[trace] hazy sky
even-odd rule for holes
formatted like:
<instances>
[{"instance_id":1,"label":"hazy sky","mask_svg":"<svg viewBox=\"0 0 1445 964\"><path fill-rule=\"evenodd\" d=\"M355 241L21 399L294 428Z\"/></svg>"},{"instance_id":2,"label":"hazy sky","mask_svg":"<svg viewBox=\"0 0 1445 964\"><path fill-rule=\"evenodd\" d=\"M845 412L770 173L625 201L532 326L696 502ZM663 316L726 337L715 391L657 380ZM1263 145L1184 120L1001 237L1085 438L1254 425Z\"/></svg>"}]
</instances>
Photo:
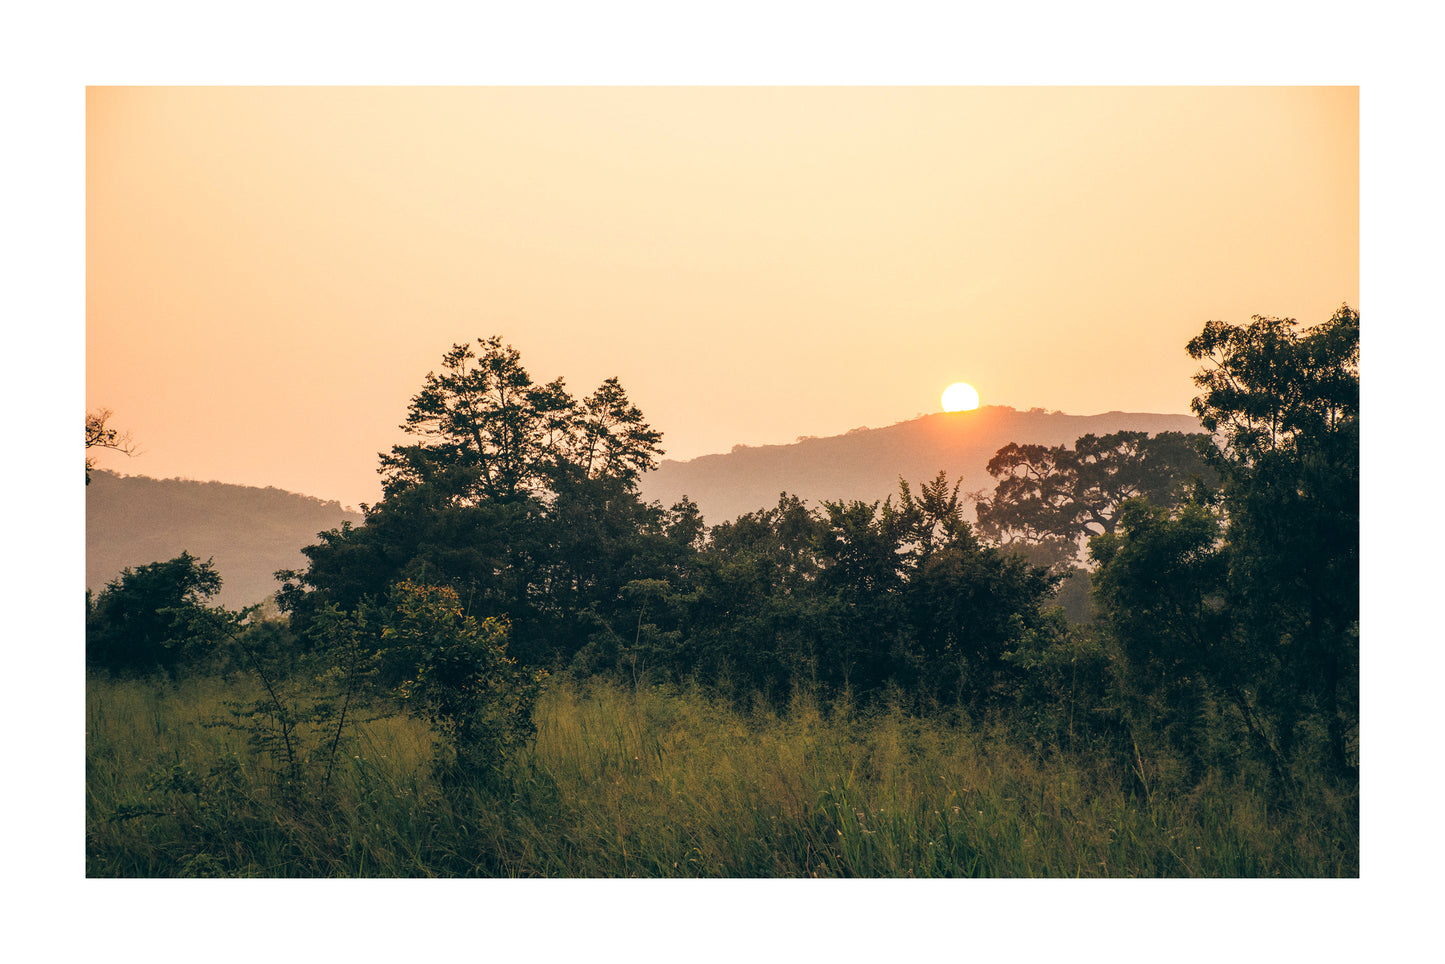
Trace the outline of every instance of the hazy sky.
<instances>
[{"instance_id":1,"label":"hazy sky","mask_svg":"<svg viewBox=\"0 0 1445 964\"><path fill-rule=\"evenodd\" d=\"M616 374L676 458L896 422L938 409L941 390L955 380L973 383L985 403L1091 414L1110 410L1186 412L1193 390L1184 344L1211 317L1242 323L1258 313L1322 322L1342 301L1359 306L1359 114L1356 88L660 88L89 88L86 100L86 406L113 408L115 426L133 431L143 456L100 455L100 466L129 473L275 486L353 504L377 500L376 454L398 440L408 401L451 344L498 333L517 348L535 381L562 376L579 397Z\"/></svg>"}]
</instances>

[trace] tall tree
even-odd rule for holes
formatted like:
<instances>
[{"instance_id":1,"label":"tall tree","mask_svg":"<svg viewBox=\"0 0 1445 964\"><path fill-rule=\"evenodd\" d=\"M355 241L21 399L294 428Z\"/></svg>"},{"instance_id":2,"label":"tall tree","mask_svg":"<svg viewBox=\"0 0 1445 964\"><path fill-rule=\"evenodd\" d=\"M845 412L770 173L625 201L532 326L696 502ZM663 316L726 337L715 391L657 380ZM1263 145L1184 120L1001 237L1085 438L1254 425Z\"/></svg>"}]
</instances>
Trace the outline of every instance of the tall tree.
<instances>
[{"instance_id":1,"label":"tall tree","mask_svg":"<svg viewBox=\"0 0 1445 964\"><path fill-rule=\"evenodd\" d=\"M1116 531L1091 538L1088 551L1097 565L1092 589L1120 654L1112 666L1138 725L1160 736L1191 765L1192 775L1198 778L1205 763L1207 737L1203 710L1213 690L1235 707L1242 724L1267 762L1282 774L1270 732L1259 720L1247 681L1258 671L1231 641L1231 617L1224 602L1227 561L1218 514L1196 502L1172 509L1137 499L1124 502Z\"/></svg>"},{"instance_id":2,"label":"tall tree","mask_svg":"<svg viewBox=\"0 0 1445 964\"><path fill-rule=\"evenodd\" d=\"M1187 346L1189 356L1206 364L1193 380L1202 391L1190 407L1219 442L1219 465L1233 478L1269 455L1279 453L1301 456L1308 450L1327 451L1332 457L1347 459L1357 444L1352 435L1356 430L1359 406L1359 313L1344 304L1326 323L1301 331L1295 319L1255 316L1248 327L1212 320Z\"/></svg>"},{"instance_id":3,"label":"tall tree","mask_svg":"<svg viewBox=\"0 0 1445 964\"><path fill-rule=\"evenodd\" d=\"M616 478L631 488L642 474L656 466L656 456L663 454L660 446L661 434L648 426L638 408L631 403L617 378L611 376L583 402L572 434L560 433L569 443L564 450L569 463L586 478Z\"/></svg>"},{"instance_id":4,"label":"tall tree","mask_svg":"<svg viewBox=\"0 0 1445 964\"><path fill-rule=\"evenodd\" d=\"M1176 504L1192 485L1214 476L1200 452L1199 443L1207 437L1170 432L1151 437L1141 431L1123 431L1100 437L1089 433L1079 438L1073 447L1010 443L999 450L988 464L988 472L999 481L992 497L977 504L978 533L996 545L1022 549L1033 562L1060 570L1074 567L1085 542L1092 536L1113 532L1118 524L1120 506L1129 498L1144 498L1157 504Z\"/></svg>"},{"instance_id":5,"label":"tall tree","mask_svg":"<svg viewBox=\"0 0 1445 964\"><path fill-rule=\"evenodd\" d=\"M1210 690L1226 699L1283 786L1290 786L1292 765L1321 762L1343 776L1356 769L1351 746L1358 732L1358 314L1345 306L1324 324L1301 330L1294 320L1258 317L1247 327L1212 321L1187 346L1190 356L1205 363L1194 381L1203 390L1192 405L1216 443L1206 453L1223 480L1216 497L1170 511L1134 501L1125 503L1118 531L1092 538L1096 597L1121 648L1133 695L1155 701L1153 715L1192 719ZM1319 762L1300 755L1321 753ZM1309 736L1324 731L1323 742Z\"/></svg>"},{"instance_id":6,"label":"tall tree","mask_svg":"<svg viewBox=\"0 0 1445 964\"><path fill-rule=\"evenodd\" d=\"M907 550L914 567L928 559L936 549L944 548L962 537L970 528L963 517L959 491L961 479L949 486L945 472L941 471L931 482L921 483L918 497L913 496L911 487L904 478L899 480L898 502L895 508L891 500L886 505L886 511L897 516L902 524Z\"/></svg>"},{"instance_id":7,"label":"tall tree","mask_svg":"<svg viewBox=\"0 0 1445 964\"><path fill-rule=\"evenodd\" d=\"M349 611L366 599L380 600L398 580L451 587L470 612L509 617L513 653L532 661L565 660L585 643L597 620L605 620L626 601L623 588L629 580L654 576L645 565L664 565L670 543L667 512L638 498L637 481L661 453L661 434L651 429L616 378L610 378L579 404L560 378L539 387L524 367L519 352L496 336L452 347L410 403L403 429L417 440L379 456L384 496L379 504L365 508L365 525L321 533L319 543L302 549L310 563L305 571L283 571L282 603L303 622L331 604Z\"/></svg>"},{"instance_id":8,"label":"tall tree","mask_svg":"<svg viewBox=\"0 0 1445 964\"><path fill-rule=\"evenodd\" d=\"M1348 746L1358 727L1359 512L1359 314L1345 304L1325 323L1301 330L1295 320L1256 316L1248 327L1213 321L1187 346L1190 356L1206 364L1194 379L1202 391L1192 407L1219 442L1212 459L1223 476L1222 500L1230 555L1229 600L1242 646L1254 657L1270 659L1276 669L1256 682L1281 717L1281 740L1287 750L1294 739L1298 721L1312 711L1323 717L1330 735L1331 761L1339 771L1354 769Z\"/></svg>"},{"instance_id":9,"label":"tall tree","mask_svg":"<svg viewBox=\"0 0 1445 964\"><path fill-rule=\"evenodd\" d=\"M561 377L541 387L532 381L516 349L495 336L479 340L476 352L469 343L456 345L443 357L442 373L428 372L421 391L412 399L402 429L419 440L414 444L397 446L380 457L384 491L388 496L420 483L441 481L453 488L455 497L467 503L478 499L509 500L524 496L540 497L562 475L579 473L587 478L611 477L623 479L629 486L661 456L660 434L650 429L616 378L610 378L580 405L568 392Z\"/></svg>"}]
</instances>

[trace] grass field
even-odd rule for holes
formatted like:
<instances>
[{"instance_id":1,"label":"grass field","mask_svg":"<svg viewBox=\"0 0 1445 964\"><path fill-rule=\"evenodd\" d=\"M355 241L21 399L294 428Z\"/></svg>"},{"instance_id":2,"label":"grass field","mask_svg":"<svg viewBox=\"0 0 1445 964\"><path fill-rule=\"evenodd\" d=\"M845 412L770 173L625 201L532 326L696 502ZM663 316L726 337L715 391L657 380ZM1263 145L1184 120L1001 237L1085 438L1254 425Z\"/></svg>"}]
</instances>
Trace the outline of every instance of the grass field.
<instances>
[{"instance_id":1,"label":"grass field","mask_svg":"<svg viewBox=\"0 0 1445 964\"><path fill-rule=\"evenodd\" d=\"M330 783L322 784L324 761L318 753L301 785L285 785L270 758L249 748L244 732L208 724L226 716L224 701L252 697L246 683L197 678L173 683L92 678L86 686L86 872L89 877L221 876L312 877L516 876L521 877L1351 877L1359 875L1358 796L1318 785L1290 806L1271 806L1244 781L1209 778L1187 790L1140 794L1114 765L1086 757L1029 753L1002 731L893 709L859 713L846 704L825 708L799 694L783 709L737 705L702 690L552 679L537 709L538 736L504 785L446 786L433 779L431 732L425 723L399 714L362 722L342 749Z\"/></svg>"}]
</instances>

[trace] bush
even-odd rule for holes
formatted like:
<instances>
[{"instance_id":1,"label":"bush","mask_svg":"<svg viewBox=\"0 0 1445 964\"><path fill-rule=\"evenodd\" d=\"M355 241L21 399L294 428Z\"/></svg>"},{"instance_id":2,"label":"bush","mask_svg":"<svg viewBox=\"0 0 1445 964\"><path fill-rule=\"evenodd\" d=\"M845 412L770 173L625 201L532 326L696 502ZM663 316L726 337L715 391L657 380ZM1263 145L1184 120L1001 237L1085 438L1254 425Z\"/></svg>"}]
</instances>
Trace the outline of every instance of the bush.
<instances>
[{"instance_id":1,"label":"bush","mask_svg":"<svg viewBox=\"0 0 1445 964\"><path fill-rule=\"evenodd\" d=\"M191 621L206 609L204 603L220 591L222 581L211 560L202 563L185 551L180 556L165 562L157 562L134 569L127 568L94 598L87 591L86 656L90 667L122 673L170 672L204 654L206 639L197 640L189 631Z\"/></svg>"},{"instance_id":2,"label":"bush","mask_svg":"<svg viewBox=\"0 0 1445 964\"><path fill-rule=\"evenodd\" d=\"M533 713L545 671L526 672L506 652L509 628L505 619L487 618L479 621L462 610L457 593L449 587L418 585L406 580L393 587L383 619L382 642L387 655L414 668L399 690L403 700L424 714L442 739L437 762L440 772L449 779L494 781L505 773L508 764L536 733Z\"/></svg>"}]
</instances>

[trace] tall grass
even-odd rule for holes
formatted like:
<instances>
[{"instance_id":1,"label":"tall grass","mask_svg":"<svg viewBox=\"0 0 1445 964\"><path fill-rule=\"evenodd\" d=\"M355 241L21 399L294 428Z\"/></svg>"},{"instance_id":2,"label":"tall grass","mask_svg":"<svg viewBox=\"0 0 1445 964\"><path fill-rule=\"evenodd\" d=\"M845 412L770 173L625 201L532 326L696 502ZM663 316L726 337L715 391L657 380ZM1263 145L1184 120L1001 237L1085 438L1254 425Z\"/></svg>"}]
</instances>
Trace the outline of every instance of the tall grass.
<instances>
[{"instance_id":1,"label":"tall grass","mask_svg":"<svg viewBox=\"0 0 1445 964\"><path fill-rule=\"evenodd\" d=\"M555 678L537 707L538 736L504 785L442 786L432 779L433 740L424 723L398 715L360 725L329 788L287 786L236 730L206 725L225 712L221 701L248 698L243 685L202 679L170 684L92 679L87 688L87 871L90 876L449 876L684 877L1357 876L1358 826L1355 796L1322 785L1288 808L1276 809L1245 783L1211 777L1186 792L1139 794L1113 764L1084 757L1039 757L1003 731L887 708L860 714L845 700L827 708L801 693L784 708L740 707L700 688L634 686Z\"/></svg>"}]
</instances>

